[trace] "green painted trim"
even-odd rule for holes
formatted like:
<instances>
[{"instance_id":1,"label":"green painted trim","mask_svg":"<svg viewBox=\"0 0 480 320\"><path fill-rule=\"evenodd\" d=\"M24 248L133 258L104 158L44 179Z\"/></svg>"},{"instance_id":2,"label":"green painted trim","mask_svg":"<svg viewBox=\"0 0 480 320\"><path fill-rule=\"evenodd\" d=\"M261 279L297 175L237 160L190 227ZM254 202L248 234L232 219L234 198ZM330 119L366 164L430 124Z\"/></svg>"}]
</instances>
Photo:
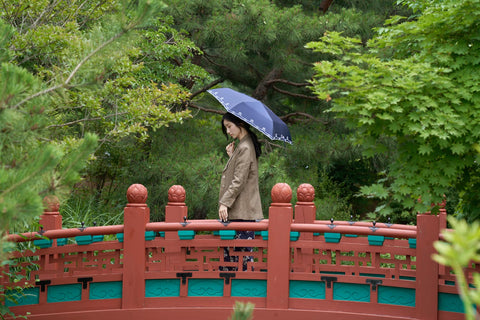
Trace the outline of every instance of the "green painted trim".
<instances>
[{"instance_id":1,"label":"green painted trim","mask_svg":"<svg viewBox=\"0 0 480 320\"><path fill-rule=\"evenodd\" d=\"M92 243L92 235L83 235L79 236L76 236L75 239L77 244L80 245L87 245Z\"/></svg>"},{"instance_id":2,"label":"green painted trim","mask_svg":"<svg viewBox=\"0 0 480 320\"><path fill-rule=\"evenodd\" d=\"M39 304L39 287L32 288L24 288L19 291L13 290L9 290L5 291L5 306L10 307L28 305L32 305Z\"/></svg>"},{"instance_id":3,"label":"green painted trim","mask_svg":"<svg viewBox=\"0 0 480 320\"><path fill-rule=\"evenodd\" d=\"M102 242L104 239L104 235L93 235L92 238L92 242Z\"/></svg>"},{"instance_id":4,"label":"green painted trim","mask_svg":"<svg viewBox=\"0 0 480 320\"><path fill-rule=\"evenodd\" d=\"M123 242L124 240L124 234L122 233L118 233L117 232L116 237L119 242Z\"/></svg>"},{"instance_id":5,"label":"green painted trim","mask_svg":"<svg viewBox=\"0 0 480 320\"><path fill-rule=\"evenodd\" d=\"M415 249L416 249L417 239L415 238L409 238L408 241L409 247Z\"/></svg>"},{"instance_id":6,"label":"green painted trim","mask_svg":"<svg viewBox=\"0 0 480 320\"><path fill-rule=\"evenodd\" d=\"M33 241L34 245L40 248L48 248L52 246L53 240L49 239L38 239Z\"/></svg>"},{"instance_id":7,"label":"green painted trim","mask_svg":"<svg viewBox=\"0 0 480 320\"><path fill-rule=\"evenodd\" d=\"M145 297L180 297L180 279L149 279L145 281Z\"/></svg>"},{"instance_id":8,"label":"green painted trim","mask_svg":"<svg viewBox=\"0 0 480 320\"><path fill-rule=\"evenodd\" d=\"M58 238L57 241L57 246L63 246L67 244L68 240L67 238Z\"/></svg>"},{"instance_id":9,"label":"green painted trim","mask_svg":"<svg viewBox=\"0 0 480 320\"><path fill-rule=\"evenodd\" d=\"M299 239L300 233L301 232L295 231L290 231L290 241L297 241Z\"/></svg>"},{"instance_id":10,"label":"green painted trim","mask_svg":"<svg viewBox=\"0 0 480 320\"><path fill-rule=\"evenodd\" d=\"M438 310L443 311L453 312L460 313L465 313L465 311L463 303L459 295L458 294L454 294L446 293L439 292L438 297Z\"/></svg>"},{"instance_id":11,"label":"green painted trim","mask_svg":"<svg viewBox=\"0 0 480 320\"><path fill-rule=\"evenodd\" d=\"M404 306L415 307L416 295L416 289L396 287L384 286L380 285L382 286L378 286L378 303L384 304L399 305Z\"/></svg>"},{"instance_id":12,"label":"green painted trim","mask_svg":"<svg viewBox=\"0 0 480 320\"><path fill-rule=\"evenodd\" d=\"M339 243L341 239L342 235L341 233L334 233L326 232L328 233L324 233L325 242L332 243Z\"/></svg>"},{"instance_id":13,"label":"green painted trim","mask_svg":"<svg viewBox=\"0 0 480 320\"><path fill-rule=\"evenodd\" d=\"M269 235L268 231L262 230L261 232L260 230L261 237L262 235L263 240L268 240L269 236Z\"/></svg>"},{"instance_id":14,"label":"green painted trim","mask_svg":"<svg viewBox=\"0 0 480 320\"><path fill-rule=\"evenodd\" d=\"M110 282L96 282L90 283L89 290L89 299L92 300L113 299L117 299L122 298L122 294L123 290L121 281L114 281Z\"/></svg>"},{"instance_id":15,"label":"green painted trim","mask_svg":"<svg viewBox=\"0 0 480 320\"><path fill-rule=\"evenodd\" d=\"M156 233L155 231L145 231L145 239L146 241L150 241L155 239Z\"/></svg>"},{"instance_id":16,"label":"green painted trim","mask_svg":"<svg viewBox=\"0 0 480 320\"><path fill-rule=\"evenodd\" d=\"M416 277L402 276L400 276L399 279L402 280L416 281Z\"/></svg>"},{"instance_id":17,"label":"green painted trim","mask_svg":"<svg viewBox=\"0 0 480 320\"><path fill-rule=\"evenodd\" d=\"M177 232L180 239L183 240L190 240L194 239L195 235L195 231L193 230L178 230Z\"/></svg>"},{"instance_id":18,"label":"green painted trim","mask_svg":"<svg viewBox=\"0 0 480 320\"><path fill-rule=\"evenodd\" d=\"M289 298L316 299L326 299L325 288L325 281L308 281L290 280L289 285Z\"/></svg>"},{"instance_id":19,"label":"green painted trim","mask_svg":"<svg viewBox=\"0 0 480 320\"><path fill-rule=\"evenodd\" d=\"M333 300L351 301L364 302L370 302L370 285L366 284L342 283L335 282L333 285Z\"/></svg>"},{"instance_id":20,"label":"green painted trim","mask_svg":"<svg viewBox=\"0 0 480 320\"><path fill-rule=\"evenodd\" d=\"M260 280L238 279L232 279L231 284L231 297L266 297L267 293L267 280Z\"/></svg>"},{"instance_id":21,"label":"green painted trim","mask_svg":"<svg viewBox=\"0 0 480 320\"><path fill-rule=\"evenodd\" d=\"M82 284L77 284L53 285L47 286L47 302L50 303L61 302L80 301L81 299Z\"/></svg>"},{"instance_id":22,"label":"green painted trim","mask_svg":"<svg viewBox=\"0 0 480 320\"><path fill-rule=\"evenodd\" d=\"M218 234L222 240L233 240L235 238L236 232L235 230L220 230L219 229Z\"/></svg>"},{"instance_id":23,"label":"green painted trim","mask_svg":"<svg viewBox=\"0 0 480 320\"><path fill-rule=\"evenodd\" d=\"M188 279L188 296L205 297L223 297L224 285L224 279Z\"/></svg>"},{"instance_id":24,"label":"green painted trim","mask_svg":"<svg viewBox=\"0 0 480 320\"><path fill-rule=\"evenodd\" d=\"M383 246L383 245L385 238L384 236L373 235L369 235L367 236L369 244L370 245L379 246Z\"/></svg>"}]
</instances>

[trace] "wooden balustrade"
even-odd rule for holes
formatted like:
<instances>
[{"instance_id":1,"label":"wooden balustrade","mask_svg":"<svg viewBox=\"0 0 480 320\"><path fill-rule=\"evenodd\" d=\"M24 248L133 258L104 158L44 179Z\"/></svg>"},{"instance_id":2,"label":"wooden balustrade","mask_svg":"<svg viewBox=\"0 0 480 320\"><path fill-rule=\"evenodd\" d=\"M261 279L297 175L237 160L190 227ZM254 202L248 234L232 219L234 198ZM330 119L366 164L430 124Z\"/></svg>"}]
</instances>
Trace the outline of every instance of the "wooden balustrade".
<instances>
[{"instance_id":1,"label":"wooden balustrade","mask_svg":"<svg viewBox=\"0 0 480 320\"><path fill-rule=\"evenodd\" d=\"M135 183L127 191L128 203L124 211L124 225L63 229L58 200L51 198L46 199L47 208L40 220L44 230L9 236L9 240L19 243L32 241L41 248L34 250L19 250L11 253L11 258L17 261L18 267L3 271L22 273L28 286L15 302L6 302L16 314L32 313L28 318L42 320L57 316L62 319L152 319L165 318L228 319L235 301L249 301L255 304L255 319L290 319L295 316L304 319L463 319L463 308L455 286L455 278L449 268L439 266L432 260L433 242L439 239L440 230L446 226L445 209L441 209L439 215L421 214L417 216L417 227L387 223L315 220L314 190L311 185L303 184L297 188L297 203L292 207L292 189L286 184L276 184L272 190L272 200L268 218L255 223L239 222L224 223L217 220L189 220L185 189L179 185L170 187L164 222L150 222L146 187ZM236 230L255 230L256 237L252 240L233 239ZM231 248L230 255L238 255L238 261L227 262L223 260L225 246ZM478 265L466 270L470 282L474 272L479 272ZM5 275L0 280L6 289L13 285ZM254 247L253 252L233 251L239 247ZM254 257L247 264L244 271L243 257ZM6 295L15 294L7 290Z\"/></svg>"}]
</instances>

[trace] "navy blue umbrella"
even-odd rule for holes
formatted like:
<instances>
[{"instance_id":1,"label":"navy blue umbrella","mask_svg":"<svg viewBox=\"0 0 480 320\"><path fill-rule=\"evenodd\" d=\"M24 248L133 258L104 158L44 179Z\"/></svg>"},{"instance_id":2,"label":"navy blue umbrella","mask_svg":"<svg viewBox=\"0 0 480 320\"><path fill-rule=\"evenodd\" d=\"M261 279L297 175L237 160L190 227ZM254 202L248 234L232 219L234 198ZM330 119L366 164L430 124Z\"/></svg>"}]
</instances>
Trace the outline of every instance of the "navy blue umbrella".
<instances>
[{"instance_id":1,"label":"navy blue umbrella","mask_svg":"<svg viewBox=\"0 0 480 320\"><path fill-rule=\"evenodd\" d=\"M245 94L241 93L229 88L218 88L209 90L207 91L211 94L221 103L226 110L249 124L271 139L283 141L292 144L292 139L287 125L264 104L260 101L253 98Z\"/></svg>"}]
</instances>

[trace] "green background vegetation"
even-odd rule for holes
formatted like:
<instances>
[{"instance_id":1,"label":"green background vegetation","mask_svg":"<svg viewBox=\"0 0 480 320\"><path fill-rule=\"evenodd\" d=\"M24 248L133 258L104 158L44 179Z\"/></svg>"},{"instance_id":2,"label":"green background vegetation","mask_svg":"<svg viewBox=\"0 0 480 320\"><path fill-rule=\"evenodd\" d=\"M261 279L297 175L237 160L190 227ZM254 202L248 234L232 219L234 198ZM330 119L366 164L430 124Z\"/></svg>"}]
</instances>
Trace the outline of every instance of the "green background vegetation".
<instances>
[{"instance_id":1,"label":"green background vegetation","mask_svg":"<svg viewBox=\"0 0 480 320\"><path fill-rule=\"evenodd\" d=\"M260 185L264 211L267 217L271 188L278 182L287 182L294 190L302 183L311 183L316 189L317 219L371 219L415 224L415 213L427 211L446 196L448 213L472 221L480 217L479 181L480 91L480 0L335 0L324 13L326 1L210 0L112 0L96 1L0 0L0 235L38 228L37 220L43 209L42 199L50 194L59 197L65 226L120 224L128 186L138 182L148 187L152 220L162 221L169 187L178 183L186 189L190 219L216 218L219 176L226 159L224 148L227 142L220 129L222 107L205 91L213 87L231 87L263 101L289 125L294 143L290 146L260 136L264 154L260 159Z\"/></svg>"},{"instance_id":2,"label":"green background vegetation","mask_svg":"<svg viewBox=\"0 0 480 320\"><path fill-rule=\"evenodd\" d=\"M263 101L289 124L294 141L292 146L260 136L264 151L260 161L260 182L264 211L267 216L271 189L276 182L287 182L294 190L302 183L312 183L316 191L317 218L391 220L400 223L413 223L416 212L429 210L430 203L438 203L446 195L449 212L473 220L478 218L478 197L469 191L478 185L477 150L478 74L472 71L478 64L478 23L475 14L468 19L461 19L463 13L474 10L478 2L380 1L335 0L325 13L322 9L323 1L109 1L63 2L14 0L4 4L0 10L1 46L1 87L0 112L2 180L1 185L2 226L21 231L42 211L42 198L53 193L60 198L66 225L74 226L83 221L89 224L121 223L126 190L132 183L143 183L149 190L148 202L154 220L162 220L169 186L180 183L186 189L190 218L216 218L219 174L226 160L224 147L227 142L221 133L219 123L223 109L205 90L215 86L231 87Z\"/></svg>"}]
</instances>

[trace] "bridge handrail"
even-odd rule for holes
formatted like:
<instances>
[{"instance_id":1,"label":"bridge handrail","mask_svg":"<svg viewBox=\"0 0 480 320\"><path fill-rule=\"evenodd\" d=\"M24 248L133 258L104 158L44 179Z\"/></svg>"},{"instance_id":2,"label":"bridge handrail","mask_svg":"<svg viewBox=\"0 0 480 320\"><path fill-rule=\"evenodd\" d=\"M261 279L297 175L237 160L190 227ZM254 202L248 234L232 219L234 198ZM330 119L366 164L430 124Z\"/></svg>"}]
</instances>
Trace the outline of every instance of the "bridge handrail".
<instances>
[{"instance_id":1,"label":"bridge handrail","mask_svg":"<svg viewBox=\"0 0 480 320\"><path fill-rule=\"evenodd\" d=\"M264 294L249 298L256 303L258 310L286 313L297 310L313 315L338 313L339 301L332 296L343 287L366 289L369 301L355 300L349 305L354 312L340 319L354 319L355 315L370 314L373 306L378 310L379 319L460 319L438 308L438 295L455 295L457 292L451 270L434 262L431 257L434 252L433 243L441 238L440 231L446 227L446 211L442 208L440 214L417 214L417 226L357 221L319 221L315 219L316 209L313 200L314 187L302 185L297 192L297 202L294 209L291 203L291 189L285 184L276 184L272 190L272 201L269 211L269 218L255 222L234 222L224 223L218 220L189 220L184 191L180 185L169 189L169 201L165 209L165 222L150 222L150 212L146 202L146 188L140 185L132 185L127 192L128 203L124 210L124 225L63 229L57 205L46 209L40 220L42 231L7 236L10 241L20 242L36 240L42 237L53 239L68 238L86 235L117 235L118 240L81 244L59 245L58 240L48 242L49 247L35 251L29 250L14 252L20 263L30 263L29 257L38 268L31 272L28 279L36 283L39 301L33 308L43 314L49 306L49 294L81 282L80 301L63 304L64 308L56 313L71 312L70 306L85 310L162 310L166 308L180 310L182 304L193 304L197 307L209 306L213 310L229 308L234 299L232 283L256 283ZM203 285L204 280L209 285L200 288L210 290L210 283L221 285L221 299L198 298L188 292L196 285ZM110 301L96 301L90 298L91 286L115 285L118 295ZM178 295L163 298L161 291L152 297L146 294L148 288L164 282L180 284ZM382 288L386 288L402 298L406 293L410 300L397 305L390 301L383 306L380 297ZM256 247L252 253L234 251L239 261L225 261L223 247ZM238 240L231 236L231 230L244 230L259 231L261 235L253 240ZM290 285L300 292L311 291L316 295L319 288L324 290L324 298L302 298L289 291ZM251 255L255 260L247 262L247 270L242 270L243 257ZM337 233L337 243L326 237L329 233ZM15 309L28 311L29 305ZM206 312L200 319L211 319ZM475 270L477 266L468 271L470 276ZM383 298L390 293L382 293Z\"/></svg>"},{"instance_id":2,"label":"bridge handrail","mask_svg":"<svg viewBox=\"0 0 480 320\"><path fill-rule=\"evenodd\" d=\"M294 223L290 225L292 231L307 232L334 233L348 234L359 235L375 235L391 237L408 239L409 238L417 238L417 230L405 230L398 228L382 228L367 226L340 225L320 224L312 223L314 224L300 223L298 224Z\"/></svg>"},{"instance_id":3,"label":"bridge handrail","mask_svg":"<svg viewBox=\"0 0 480 320\"><path fill-rule=\"evenodd\" d=\"M52 239L67 238L85 235L107 235L121 233L124 231L124 225L112 225L110 226L104 226L90 227L80 228L62 229L48 230L41 232L29 232L18 234L11 234L7 236L7 241L16 242L23 242L32 241L44 238Z\"/></svg>"}]
</instances>

